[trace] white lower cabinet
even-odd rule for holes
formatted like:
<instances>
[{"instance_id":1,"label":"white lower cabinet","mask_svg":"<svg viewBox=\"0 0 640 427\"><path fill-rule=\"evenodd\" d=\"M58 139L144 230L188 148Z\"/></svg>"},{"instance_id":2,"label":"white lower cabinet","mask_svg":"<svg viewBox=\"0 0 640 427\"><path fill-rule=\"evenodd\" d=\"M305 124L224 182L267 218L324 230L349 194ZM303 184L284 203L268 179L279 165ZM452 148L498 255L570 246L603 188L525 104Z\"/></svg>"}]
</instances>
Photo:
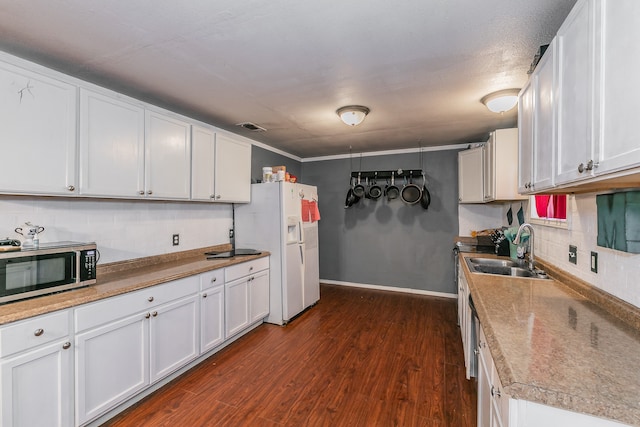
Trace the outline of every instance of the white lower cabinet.
<instances>
[{"instance_id":1,"label":"white lower cabinet","mask_svg":"<svg viewBox=\"0 0 640 427\"><path fill-rule=\"evenodd\" d=\"M76 334L76 424L82 424L106 412L197 357L199 353L198 289L199 283L197 275L165 284L145 289L83 306L75 311Z\"/></svg>"},{"instance_id":2,"label":"white lower cabinet","mask_svg":"<svg viewBox=\"0 0 640 427\"><path fill-rule=\"evenodd\" d=\"M15 427L50 426L73 426L73 360L71 346L69 312L67 310L0 327L0 377L2 386L0 394L0 425Z\"/></svg>"},{"instance_id":3,"label":"white lower cabinet","mask_svg":"<svg viewBox=\"0 0 640 427\"><path fill-rule=\"evenodd\" d=\"M225 316L226 336L230 337L245 329L252 324L266 317L269 313L269 258L266 257L225 268Z\"/></svg>"},{"instance_id":4,"label":"white lower cabinet","mask_svg":"<svg viewBox=\"0 0 640 427\"><path fill-rule=\"evenodd\" d=\"M224 270L222 269L200 274L201 291L200 296L200 352L204 353L223 343L225 339L225 299Z\"/></svg>"}]
</instances>

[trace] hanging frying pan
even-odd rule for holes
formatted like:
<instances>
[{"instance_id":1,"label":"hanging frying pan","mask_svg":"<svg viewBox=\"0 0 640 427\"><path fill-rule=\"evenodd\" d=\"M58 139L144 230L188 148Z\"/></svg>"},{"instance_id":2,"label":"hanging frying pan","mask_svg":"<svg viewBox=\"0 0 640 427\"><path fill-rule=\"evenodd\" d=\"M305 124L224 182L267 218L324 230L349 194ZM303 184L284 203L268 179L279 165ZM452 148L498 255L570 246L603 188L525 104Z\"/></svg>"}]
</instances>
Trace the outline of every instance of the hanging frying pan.
<instances>
[{"instance_id":1,"label":"hanging frying pan","mask_svg":"<svg viewBox=\"0 0 640 427\"><path fill-rule=\"evenodd\" d=\"M377 200L381 197L383 192L381 187L377 184L377 172L375 172L375 176L371 186L369 187L368 192L368 197L373 200Z\"/></svg>"},{"instance_id":2,"label":"hanging frying pan","mask_svg":"<svg viewBox=\"0 0 640 427\"><path fill-rule=\"evenodd\" d=\"M416 204L420 200L422 193L421 189L415 184L413 184L412 177L412 171L410 174L409 183L404 186L401 192L401 199L406 203L411 205Z\"/></svg>"},{"instance_id":3,"label":"hanging frying pan","mask_svg":"<svg viewBox=\"0 0 640 427\"><path fill-rule=\"evenodd\" d=\"M355 195L354 193L353 178L350 177L350 187L347 194L345 201L345 205L344 208L346 209L351 207L358 202L360 198Z\"/></svg>"},{"instance_id":4,"label":"hanging frying pan","mask_svg":"<svg viewBox=\"0 0 640 427\"><path fill-rule=\"evenodd\" d=\"M424 210L427 210L431 202L431 197L426 185L426 180L425 175L426 174L422 173L423 183L422 193L420 199L420 203Z\"/></svg>"},{"instance_id":5,"label":"hanging frying pan","mask_svg":"<svg viewBox=\"0 0 640 427\"><path fill-rule=\"evenodd\" d=\"M392 174L391 181L391 185L389 186L385 189L385 194L387 198L388 202L399 197L400 193L400 192L399 188L395 185L395 171L393 171Z\"/></svg>"},{"instance_id":6,"label":"hanging frying pan","mask_svg":"<svg viewBox=\"0 0 640 427\"><path fill-rule=\"evenodd\" d=\"M361 184L361 180L360 173L359 171L358 176L357 183L353 189L353 193L359 198L360 198L364 197L366 192L365 190L365 186Z\"/></svg>"}]
</instances>

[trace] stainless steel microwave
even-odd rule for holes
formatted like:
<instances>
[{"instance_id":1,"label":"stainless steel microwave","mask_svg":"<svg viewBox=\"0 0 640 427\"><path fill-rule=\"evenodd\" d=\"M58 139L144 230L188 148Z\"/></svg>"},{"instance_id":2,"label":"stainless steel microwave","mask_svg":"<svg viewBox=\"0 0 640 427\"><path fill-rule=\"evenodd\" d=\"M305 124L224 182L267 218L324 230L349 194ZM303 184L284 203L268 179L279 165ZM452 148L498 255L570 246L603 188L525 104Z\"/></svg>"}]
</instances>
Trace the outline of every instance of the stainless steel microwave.
<instances>
[{"instance_id":1,"label":"stainless steel microwave","mask_svg":"<svg viewBox=\"0 0 640 427\"><path fill-rule=\"evenodd\" d=\"M96 283L96 267L98 255L95 243L63 242L40 244L37 249L25 249L15 252L0 252L0 303L4 303L90 285Z\"/></svg>"}]
</instances>

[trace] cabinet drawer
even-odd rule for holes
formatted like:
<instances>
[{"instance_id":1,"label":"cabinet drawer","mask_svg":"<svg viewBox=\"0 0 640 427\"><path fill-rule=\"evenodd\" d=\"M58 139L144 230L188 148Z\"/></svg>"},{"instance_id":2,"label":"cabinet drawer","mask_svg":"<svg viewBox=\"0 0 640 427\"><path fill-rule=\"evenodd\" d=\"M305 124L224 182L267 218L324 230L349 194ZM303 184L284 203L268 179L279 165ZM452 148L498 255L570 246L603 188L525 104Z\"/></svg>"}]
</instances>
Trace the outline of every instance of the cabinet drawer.
<instances>
[{"instance_id":1,"label":"cabinet drawer","mask_svg":"<svg viewBox=\"0 0 640 427\"><path fill-rule=\"evenodd\" d=\"M224 285L224 267L219 269L200 274L200 289L202 290L211 288L217 286Z\"/></svg>"},{"instance_id":2,"label":"cabinet drawer","mask_svg":"<svg viewBox=\"0 0 640 427\"><path fill-rule=\"evenodd\" d=\"M65 310L44 315L11 324L0 328L0 357L3 357L66 337L70 334L69 323L70 310Z\"/></svg>"},{"instance_id":3,"label":"cabinet drawer","mask_svg":"<svg viewBox=\"0 0 640 427\"><path fill-rule=\"evenodd\" d=\"M98 326L142 311L151 309L167 302L198 292L199 288L199 281L198 276L192 276L164 284L151 287L82 306L75 310L75 331L78 332Z\"/></svg>"},{"instance_id":4,"label":"cabinet drawer","mask_svg":"<svg viewBox=\"0 0 640 427\"><path fill-rule=\"evenodd\" d=\"M256 272L270 268L269 267L269 256L261 258L239 264L229 267L225 268L225 281L229 282Z\"/></svg>"}]
</instances>

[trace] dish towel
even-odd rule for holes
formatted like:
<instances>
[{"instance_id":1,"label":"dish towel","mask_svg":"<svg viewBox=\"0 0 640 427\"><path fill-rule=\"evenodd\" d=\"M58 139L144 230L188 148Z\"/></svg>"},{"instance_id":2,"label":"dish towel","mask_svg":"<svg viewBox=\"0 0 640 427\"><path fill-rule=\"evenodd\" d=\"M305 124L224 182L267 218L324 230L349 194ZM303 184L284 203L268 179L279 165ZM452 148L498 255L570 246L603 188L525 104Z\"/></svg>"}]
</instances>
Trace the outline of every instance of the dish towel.
<instances>
[{"instance_id":1,"label":"dish towel","mask_svg":"<svg viewBox=\"0 0 640 427\"><path fill-rule=\"evenodd\" d=\"M303 222L314 222L320 220L320 215L317 202L303 199L301 202L301 208L302 212L301 213Z\"/></svg>"}]
</instances>

